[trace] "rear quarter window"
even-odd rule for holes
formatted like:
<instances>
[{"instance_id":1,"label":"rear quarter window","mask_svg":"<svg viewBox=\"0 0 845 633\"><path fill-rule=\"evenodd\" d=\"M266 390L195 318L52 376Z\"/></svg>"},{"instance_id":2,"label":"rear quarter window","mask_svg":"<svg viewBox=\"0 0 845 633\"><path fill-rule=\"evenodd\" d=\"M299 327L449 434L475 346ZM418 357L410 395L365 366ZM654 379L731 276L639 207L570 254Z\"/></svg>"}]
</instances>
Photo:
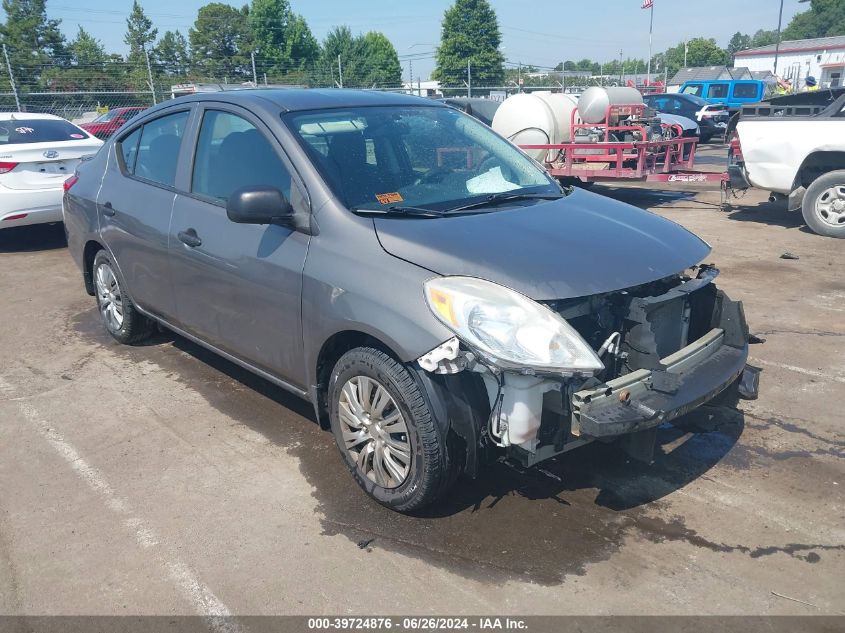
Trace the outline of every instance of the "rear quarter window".
<instances>
[{"instance_id":1,"label":"rear quarter window","mask_svg":"<svg viewBox=\"0 0 845 633\"><path fill-rule=\"evenodd\" d=\"M735 84L733 94L735 98L756 98L758 95L758 89L757 85L753 84Z\"/></svg>"},{"instance_id":2,"label":"rear quarter window","mask_svg":"<svg viewBox=\"0 0 845 633\"><path fill-rule=\"evenodd\" d=\"M52 119L17 119L13 120L0 121L0 145L24 144L33 143L69 141L86 139L90 137L83 131L67 121Z\"/></svg>"}]
</instances>

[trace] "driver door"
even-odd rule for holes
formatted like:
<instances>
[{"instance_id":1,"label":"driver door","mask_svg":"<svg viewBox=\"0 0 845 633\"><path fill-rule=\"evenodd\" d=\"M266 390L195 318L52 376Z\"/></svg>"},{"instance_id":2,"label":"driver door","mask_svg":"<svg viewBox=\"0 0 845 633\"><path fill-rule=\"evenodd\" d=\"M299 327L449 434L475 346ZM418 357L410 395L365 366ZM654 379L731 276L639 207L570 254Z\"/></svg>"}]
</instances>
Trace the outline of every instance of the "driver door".
<instances>
[{"instance_id":1,"label":"driver door","mask_svg":"<svg viewBox=\"0 0 845 633\"><path fill-rule=\"evenodd\" d=\"M221 104L207 106L201 111L189 187L174 200L170 239L170 262L178 319L184 329L225 352L300 387L305 384L301 322L302 271L310 237L285 226L238 224L228 220L225 205L229 196L241 187L272 186L280 190L296 209L308 211L304 188L294 173L279 143L257 117L242 108Z\"/></svg>"}]
</instances>

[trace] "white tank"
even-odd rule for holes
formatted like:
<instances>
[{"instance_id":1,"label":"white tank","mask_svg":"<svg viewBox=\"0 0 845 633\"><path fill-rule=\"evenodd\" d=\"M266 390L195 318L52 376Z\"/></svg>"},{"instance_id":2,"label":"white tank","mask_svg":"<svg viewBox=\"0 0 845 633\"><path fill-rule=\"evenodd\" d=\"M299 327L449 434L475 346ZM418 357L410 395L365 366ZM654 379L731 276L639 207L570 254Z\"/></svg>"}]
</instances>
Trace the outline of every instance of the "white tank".
<instances>
[{"instance_id":1,"label":"white tank","mask_svg":"<svg viewBox=\"0 0 845 633\"><path fill-rule=\"evenodd\" d=\"M518 145L533 144L555 144L571 140L570 128L571 114L576 105L571 96L542 91L541 93L521 93L508 97L497 110L492 122L492 128L498 133ZM525 150L527 154L542 162L546 154L546 150Z\"/></svg>"},{"instance_id":2,"label":"white tank","mask_svg":"<svg viewBox=\"0 0 845 633\"><path fill-rule=\"evenodd\" d=\"M612 105L643 104L642 94L636 88L626 87L611 87L605 88L593 86L589 88L582 93L578 101L577 107L579 115L584 122L592 124L604 123L607 108Z\"/></svg>"},{"instance_id":3,"label":"white tank","mask_svg":"<svg viewBox=\"0 0 845 633\"><path fill-rule=\"evenodd\" d=\"M548 91L531 93L545 101L551 110L555 120L556 126L556 131L554 144L564 143L572 141L571 134L572 112L577 108L577 100L572 96L567 94L555 93ZM576 114L576 123L580 122L579 118Z\"/></svg>"}]
</instances>

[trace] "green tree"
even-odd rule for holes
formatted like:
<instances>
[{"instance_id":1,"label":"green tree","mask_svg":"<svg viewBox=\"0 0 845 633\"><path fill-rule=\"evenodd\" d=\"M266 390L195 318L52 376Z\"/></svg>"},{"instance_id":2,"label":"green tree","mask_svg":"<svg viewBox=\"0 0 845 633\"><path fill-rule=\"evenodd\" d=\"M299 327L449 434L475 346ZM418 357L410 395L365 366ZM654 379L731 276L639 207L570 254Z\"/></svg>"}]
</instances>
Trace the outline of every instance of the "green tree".
<instances>
[{"instance_id":1,"label":"green tree","mask_svg":"<svg viewBox=\"0 0 845 633\"><path fill-rule=\"evenodd\" d=\"M320 60L321 75L318 82L325 85L332 85L336 82L340 83L340 72L338 64L339 57L342 71L344 86L354 85L354 79L358 72L356 68L359 60L359 43L347 26L339 26L330 30L323 42Z\"/></svg>"},{"instance_id":2,"label":"green tree","mask_svg":"<svg viewBox=\"0 0 845 633\"><path fill-rule=\"evenodd\" d=\"M252 33L255 49L260 55L262 70L278 76L301 70L312 65L319 58L319 46L304 18L292 12L288 0L252 0L249 15L249 25Z\"/></svg>"},{"instance_id":3,"label":"green tree","mask_svg":"<svg viewBox=\"0 0 845 633\"><path fill-rule=\"evenodd\" d=\"M359 80L363 86L394 87L401 85L401 67L395 47L383 33L372 31L360 38L359 49L361 57L360 74Z\"/></svg>"},{"instance_id":4,"label":"green tree","mask_svg":"<svg viewBox=\"0 0 845 633\"><path fill-rule=\"evenodd\" d=\"M137 0L133 0L133 5L127 21L127 31L123 40L129 47L128 62L137 65L146 65L146 60L145 50L147 53L156 39L158 31L144 12L142 7Z\"/></svg>"},{"instance_id":5,"label":"green tree","mask_svg":"<svg viewBox=\"0 0 845 633\"><path fill-rule=\"evenodd\" d=\"M86 31L82 26L79 26L77 35L73 41L68 45L68 50L73 64L89 67L102 67L105 63L108 56L99 40Z\"/></svg>"},{"instance_id":6,"label":"green tree","mask_svg":"<svg viewBox=\"0 0 845 633\"><path fill-rule=\"evenodd\" d=\"M729 56L727 51L718 46L714 38L695 38L686 42L687 50L686 55L687 67L692 67L718 65L725 65L729 63ZM685 43L681 43L665 51L664 58L670 77L684 66L685 50Z\"/></svg>"},{"instance_id":7,"label":"green tree","mask_svg":"<svg viewBox=\"0 0 845 633\"><path fill-rule=\"evenodd\" d=\"M455 0L454 4L445 12L442 25L441 42L437 50L434 78L439 79L444 86L462 86L467 79L468 63L471 67L472 84L482 86L491 86L500 85L504 78L504 58L499 49L501 37L495 12L486 0Z\"/></svg>"},{"instance_id":8,"label":"green tree","mask_svg":"<svg viewBox=\"0 0 845 633\"><path fill-rule=\"evenodd\" d=\"M2 7L6 16L6 22L0 25L0 38L7 47L17 84L24 88L37 86L43 71L54 64L66 65L69 60L66 56L65 40L59 29L60 20L48 19L46 13L45 0L3 0Z\"/></svg>"},{"instance_id":9,"label":"green tree","mask_svg":"<svg viewBox=\"0 0 845 633\"><path fill-rule=\"evenodd\" d=\"M740 32L736 32L731 38L728 44L727 51L731 59L738 52L752 47L752 36Z\"/></svg>"},{"instance_id":10,"label":"green tree","mask_svg":"<svg viewBox=\"0 0 845 633\"><path fill-rule=\"evenodd\" d=\"M840 0L810 0L810 9L794 16L783 32L783 39L790 40L845 35L845 3Z\"/></svg>"},{"instance_id":11,"label":"green tree","mask_svg":"<svg viewBox=\"0 0 845 633\"><path fill-rule=\"evenodd\" d=\"M291 16L291 9L288 0L253 0L250 7L248 23L252 34L254 48L259 52L265 68L269 72L278 74L286 71L289 61L287 54L288 27Z\"/></svg>"},{"instance_id":12,"label":"green tree","mask_svg":"<svg viewBox=\"0 0 845 633\"><path fill-rule=\"evenodd\" d=\"M287 29L286 52L291 68L301 70L313 66L320 57L320 47L304 18L297 14L291 14Z\"/></svg>"},{"instance_id":13,"label":"green tree","mask_svg":"<svg viewBox=\"0 0 845 633\"><path fill-rule=\"evenodd\" d=\"M777 42L777 32L774 30L768 30L760 29L755 32L751 39L751 47L754 48L771 45Z\"/></svg>"},{"instance_id":14,"label":"green tree","mask_svg":"<svg viewBox=\"0 0 845 633\"><path fill-rule=\"evenodd\" d=\"M176 76L185 75L189 72L190 60L187 39L178 31L166 31L153 50L153 56L158 70L169 76Z\"/></svg>"},{"instance_id":15,"label":"green tree","mask_svg":"<svg viewBox=\"0 0 845 633\"><path fill-rule=\"evenodd\" d=\"M196 70L206 77L221 80L232 79L241 81L252 78L251 63L252 41L248 21L249 10L247 6L237 9L227 4L213 2L200 8L194 25L189 31L192 64Z\"/></svg>"}]
</instances>

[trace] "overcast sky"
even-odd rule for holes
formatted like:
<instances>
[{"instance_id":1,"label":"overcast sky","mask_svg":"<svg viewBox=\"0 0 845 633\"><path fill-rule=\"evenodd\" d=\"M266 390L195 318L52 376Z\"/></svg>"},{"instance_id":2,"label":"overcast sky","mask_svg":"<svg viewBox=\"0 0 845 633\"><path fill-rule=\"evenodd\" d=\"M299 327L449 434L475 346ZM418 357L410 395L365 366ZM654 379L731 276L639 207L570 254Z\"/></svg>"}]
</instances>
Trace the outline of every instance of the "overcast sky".
<instances>
[{"instance_id":1,"label":"overcast sky","mask_svg":"<svg viewBox=\"0 0 845 633\"><path fill-rule=\"evenodd\" d=\"M640 9L641 0L491 0L498 15L504 56L510 62L552 67L561 60L589 58L603 61L618 57L621 49L625 57L647 58L649 11ZM441 19L451 0L292 0L293 10L304 15L316 37L321 40L334 25L347 24L354 33L376 30L383 31L395 46L401 58L414 54L413 73L425 79L434 66L433 51L439 41ZM723 47L736 30L751 33L761 28L772 29L777 27L779 0L655 0L653 51L658 52L686 39L700 36L714 37ZM101 40L109 52L126 52L123 40L125 21L133 0L48 0L48 16L62 19L62 28L70 39L80 24ZM146 12L161 31L180 29L186 36L199 8L209 0L141 0ZM784 0L784 27L793 15L809 6L794 0ZM403 58L403 76L407 78L409 71L408 61Z\"/></svg>"}]
</instances>

